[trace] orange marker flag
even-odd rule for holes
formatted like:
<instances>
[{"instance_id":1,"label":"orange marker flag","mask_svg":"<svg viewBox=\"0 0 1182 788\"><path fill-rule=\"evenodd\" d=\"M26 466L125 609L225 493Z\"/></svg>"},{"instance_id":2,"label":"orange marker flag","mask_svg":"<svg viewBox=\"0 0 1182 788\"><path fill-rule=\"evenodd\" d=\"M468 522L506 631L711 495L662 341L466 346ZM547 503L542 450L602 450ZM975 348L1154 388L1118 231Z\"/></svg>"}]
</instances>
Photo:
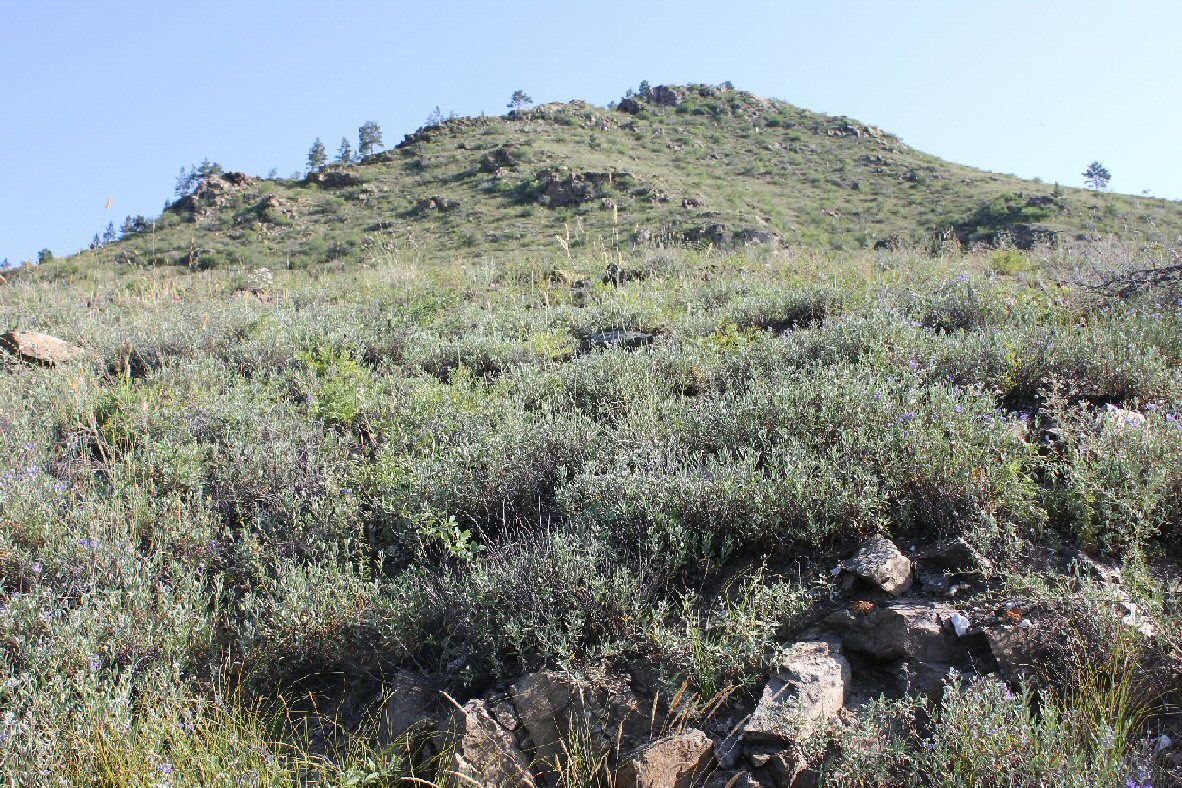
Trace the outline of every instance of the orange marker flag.
<instances>
[{"instance_id":1,"label":"orange marker flag","mask_svg":"<svg viewBox=\"0 0 1182 788\"><path fill-rule=\"evenodd\" d=\"M109 210L111 207L113 199L113 196L110 196L106 204L106 210Z\"/></svg>"}]
</instances>

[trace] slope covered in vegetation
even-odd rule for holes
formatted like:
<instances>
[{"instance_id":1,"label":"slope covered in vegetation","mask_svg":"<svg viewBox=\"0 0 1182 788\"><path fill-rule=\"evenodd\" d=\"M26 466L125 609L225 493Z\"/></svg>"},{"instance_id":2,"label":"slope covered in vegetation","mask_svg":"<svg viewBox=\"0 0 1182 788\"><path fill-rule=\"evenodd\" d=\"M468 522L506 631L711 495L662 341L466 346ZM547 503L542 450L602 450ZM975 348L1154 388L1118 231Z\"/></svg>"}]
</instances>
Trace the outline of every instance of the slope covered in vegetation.
<instances>
[{"instance_id":1,"label":"slope covered in vegetation","mask_svg":"<svg viewBox=\"0 0 1182 788\"><path fill-rule=\"evenodd\" d=\"M1176 710L1182 685L1182 267L1168 203L1051 189L940 163L868 128L722 89L680 88L673 107L655 100L616 110L550 105L507 119L463 119L420 132L401 149L297 183L217 177L141 233L93 252L24 269L0 282L0 773L10 785L285 785L788 786L1163 785L1181 773ZM829 179L870 151L889 160L842 192ZM971 242L1004 228L998 249L932 237L951 212ZM1056 243L1016 249L1018 224L1057 233Z\"/></svg>"},{"instance_id":2,"label":"slope covered in vegetation","mask_svg":"<svg viewBox=\"0 0 1182 788\"><path fill-rule=\"evenodd\" d=\"M1177 548L1182 520L1182 310L1160 290L1123 302L1057 280L1118 252L1092 249L1039 258L1013 251L964 254L953 249L934 257L907 252L658 252L619 258L606 284L602 260L573 256L552 270L528 258L476 267L426 264L397 253L340 274L283 270L264 282L246 271L92 270L66 284L50 263L0 291L3 321L64 336L85 349L84 359L49 368L11 362L0 380L4 477L0 505L5 603L0 615L5 726L0 758L9 774L62 774L82 784L149 784L165 767L192 784L230 767L274 785L311 770L338 776L380 762L387 776L411 768L361 721L399 670L433 677L462 703L541 668L565 668L586 676L628 674L666 699L682 684L705 699L723 692L741 710L779 644L848 598L827 571L864 537L884 531L906 546L960 535L987 557L955 604L983 610L1009 599L1069 618L1062 642L1102 664L1102 649L1129 640L1144 677L1177 676ZM1124 593L1156 623L1152 638L1119 625L1113 588L1062 569L1078 547L1125 564ZM1146 731L1137 729L1113 753L1089 750L1090 764L1048 762L1042 776L1083 768L1083 783L1130 772ZM1103 428L1105 405L1144 414L1134 429ZM348 727L334 738L318 725L314 708ZM289 722L275 730L271 704L287 697ZM849 753L830 773L858 773ZM966 688L968 705L998 702Z\"/></svg>"},{"instance_id":3,"label":"slope covered in vegetation","mask_svg":"<svg viewBox=\"0 0 1182 788\"><path fill-rule=\"evenodd\" d=\"M1005 235L1021 246L1058 237L1063 241L1110 234L1166 241L1182 235L1182 207L1170 201L1069 189L971 169L914 150L886 132L847 118L826 116L736 90L704 86L660 87L646 99L628 98L612 110L578 102L549 104L499 117L457 118L415 131L395 149L369 156L361 164L332 165L298 181L214 177L189 183L201 192L181 197L159 219L138 223L130 238L81 258L101 264L282 267L355 262L373 256L375 247L476 256L589 247L619 249L653 245L739 247L753 243L785 243L849 249L903 243L928 245L940 235L954 232L962 243L992 242Z\"/></svg>"}]
</instances>

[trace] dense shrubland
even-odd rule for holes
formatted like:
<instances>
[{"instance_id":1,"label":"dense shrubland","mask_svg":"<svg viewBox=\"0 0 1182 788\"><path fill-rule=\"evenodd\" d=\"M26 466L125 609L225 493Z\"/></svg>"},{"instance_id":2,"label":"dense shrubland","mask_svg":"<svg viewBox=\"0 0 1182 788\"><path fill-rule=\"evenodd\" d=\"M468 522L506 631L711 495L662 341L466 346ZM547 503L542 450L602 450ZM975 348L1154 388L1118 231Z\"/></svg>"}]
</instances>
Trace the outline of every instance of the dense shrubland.
<instances>
[{"instance_id":1,"label":"dense shrubland","mask_svg":"<svg viewBox=\"0 0 1182 788\"><path fill-rule=\"evenodd\" d=\"M48 369L8 362L0 376L0 556L5 597L0 612L0 767L10 782L140 785L212 781L221 772L252 785L390 778L412 767L376 747L366 720L388 674L401 666L441 674L457 698L544 666L604 672L636 659L651 660L665 688L687 684L705 696L758 680L768 646L804 624L834 591L825 569L860 539L881 530L904 543L960 534L992 559L1000 586L1051 596L1069 592L1026 576L1035 545L1077 545L1123 566L1160 623L1157 651L1178 650L1177 552L1182 526L1182 295L1161 288L1121 301L1070 283L1085 251L916 254L904 251L828 255L806 251L729 255L664 250L616 259L645 278L602 285L603 258L515 259L432 265L386 253L349 272L283 271L259 288L247 272L140 269L54 271L52 262L0 286L0 323L62 335L87 349L86 361ZM969 785L985 757L981 718L1037 744L1043 761L1009 771L1017 785L1075 771L1095 781L1125 778L1131 739L1068 764L1085 726L1066 699L1039 717L993 684L959 688L920 759L892 720L925 721L914 707L875 710L858 724L881 748L857 756L847 741L831 771L837 783L864 784L871 766L920 784ZM654 335L647 347L585 350L588 337L615 328ZM1134 425L1111 417L1110 405L1144 414Z\"/></svg>"}]
</instances>

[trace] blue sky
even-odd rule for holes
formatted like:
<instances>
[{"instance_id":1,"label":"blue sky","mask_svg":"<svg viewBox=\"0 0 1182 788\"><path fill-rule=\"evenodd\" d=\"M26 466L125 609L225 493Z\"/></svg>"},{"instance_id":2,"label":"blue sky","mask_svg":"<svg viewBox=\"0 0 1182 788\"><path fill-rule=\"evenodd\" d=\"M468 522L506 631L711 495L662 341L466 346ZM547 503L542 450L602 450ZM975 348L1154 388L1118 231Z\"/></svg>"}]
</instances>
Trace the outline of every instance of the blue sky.
<instances>
[{"instance_id":1,"label":"blue sky","mask_svg":"<svg viewBox=\"0 0 1182 788\"><path fill-rule=\"evenodd\" d=\"M267 0L180 2L173 0L0 0L0 259L24 260L46 246L59 255L83 246L107 220L160 213L179 168L207 157L252 174L299 169L315 136L333 150L366 119L380 123L388 146L419 125L436 105L461 114L500 113L513 89L524 88L537 102L580 98L604 105L640 82L733 82L737 87L823 112L848 115L897 133L909 144L947 159L995 171L1082 186L1081 170L1094 158L1109 166L1113 190L1182 199L1182 65L1177 56L1182 4L1173 0L901 0L673 2L468 1L394 2Z\"/></svg>"}]
</instances>

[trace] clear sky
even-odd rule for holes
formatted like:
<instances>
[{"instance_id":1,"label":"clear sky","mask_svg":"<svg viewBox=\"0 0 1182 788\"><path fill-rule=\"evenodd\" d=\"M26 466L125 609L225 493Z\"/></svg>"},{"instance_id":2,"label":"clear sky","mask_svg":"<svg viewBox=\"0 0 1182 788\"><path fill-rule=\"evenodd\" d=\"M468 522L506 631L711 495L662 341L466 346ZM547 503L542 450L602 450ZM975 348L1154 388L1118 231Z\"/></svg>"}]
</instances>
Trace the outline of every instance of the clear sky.
<instances>
[{"instance_id":1,"label":"clear sky","mask_svg":"<svg viewBox=\"0 0 1182 788\"><path fill-rule=\"evenodd\" d=\"M1095 158L1108 165L1115 191L1182 199L1182 61L1179 57L1182 0L791 0L667 1L481 0L477 1L245 0L0 0L0 259L25 260L45 246L60 255L84 246L106 222L132 214L157 215L171 194L178 169L207 157L251 174L300 170L313 138L321 137L331 152L365 120L376 120L390 146L421 124L435 106L462 114L501 113L512 90L523 88L538 102L579 98L605 105L639 83L721 82L817 111L848 115L891 131L916 148L980 168L1080 186L1083 168Z\"/></svg>"}]
</instances>

